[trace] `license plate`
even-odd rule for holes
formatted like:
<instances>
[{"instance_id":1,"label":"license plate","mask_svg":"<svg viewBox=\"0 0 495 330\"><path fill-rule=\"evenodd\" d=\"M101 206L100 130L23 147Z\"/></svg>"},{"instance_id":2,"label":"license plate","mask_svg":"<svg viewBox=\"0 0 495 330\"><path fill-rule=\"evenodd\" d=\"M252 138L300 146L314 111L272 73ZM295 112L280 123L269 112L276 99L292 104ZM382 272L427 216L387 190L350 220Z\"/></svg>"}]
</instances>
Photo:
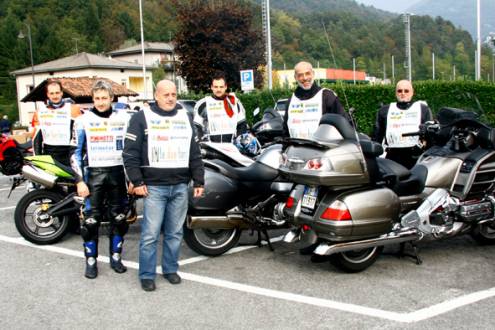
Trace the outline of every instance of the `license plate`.
<instances>
[{"instance_id":1,"label":"license plate","mask_svg":"<svg viewBox=\"0 0 495 330\"><path fill-rule=\"evenodd\" d=\"M303 195L302 202L301 206L309 209L312 210L314 209L316 203L318 192L318 188L316 187L305 187L304 193Z\"/></svg>"}]
</instances>

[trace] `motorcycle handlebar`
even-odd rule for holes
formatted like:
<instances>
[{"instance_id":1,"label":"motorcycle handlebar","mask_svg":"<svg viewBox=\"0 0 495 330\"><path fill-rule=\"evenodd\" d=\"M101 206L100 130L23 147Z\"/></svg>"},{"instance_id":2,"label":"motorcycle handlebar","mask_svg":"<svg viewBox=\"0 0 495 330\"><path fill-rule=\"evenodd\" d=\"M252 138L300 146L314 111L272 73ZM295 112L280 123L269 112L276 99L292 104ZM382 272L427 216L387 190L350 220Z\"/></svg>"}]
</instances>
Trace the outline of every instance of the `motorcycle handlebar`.
<instances>
[{"instance_id":1,"label":"motorcycle handlebar","mask_svg":"<svg viewBox=\"0 0 495 330\"><path fill-rule=\"evenodd\" d=\"M419 131L415 132L407 133L402 134L402 137L417 136L421 134L421 132Z\"/></svg>"}]
</instances>

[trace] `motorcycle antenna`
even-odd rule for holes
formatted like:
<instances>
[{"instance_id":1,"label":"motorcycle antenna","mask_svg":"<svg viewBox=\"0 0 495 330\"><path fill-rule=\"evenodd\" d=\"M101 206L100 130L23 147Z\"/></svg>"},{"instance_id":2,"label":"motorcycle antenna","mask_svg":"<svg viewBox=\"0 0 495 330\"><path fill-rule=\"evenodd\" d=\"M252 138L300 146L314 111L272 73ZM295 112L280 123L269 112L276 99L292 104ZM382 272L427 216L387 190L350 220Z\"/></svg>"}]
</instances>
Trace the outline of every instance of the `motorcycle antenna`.
<instances>
[{"instance_id":1,"label":"motorcycle antenna","mask_svg":"<svg viewBox=\"0 0 495 330\"><path fill-rule=\"evenodd\" d=\"M330 52L330 53L334 67L337 68L336 60L333 49L331 45L328 33L326 27L325 23L322 20L321 22L323 26L325 36ZM345 87L342 81L340 81L340 85L342 88L343 93L345 102L347 108L350 109L349 102L348 104L348 99L346 94ZM338 85L339 84L339 80L337 80Z\"/></svg>"},{"instance_id":2,"label":"motorcycle antenna","mask_svg":"<svg viewBox=\"0 0 495 330\"><path fill-rule=\"evenodd\" d=\"M355 109L351 107L350 107L346 93L346 91L345 84L341 81L337 80L337 83L341 86L343 93L344 98L346 107L347 107L349 116L351 120L351 121L355 128L355 132L357 140L359 141L359 135L357 132L357 123L355 122L354 115ZM334 67L337 68L336 60L326 27L325 22L321 21L323 28L325 36L330 52L330 53Z\"/></svg>"}]
</instances>

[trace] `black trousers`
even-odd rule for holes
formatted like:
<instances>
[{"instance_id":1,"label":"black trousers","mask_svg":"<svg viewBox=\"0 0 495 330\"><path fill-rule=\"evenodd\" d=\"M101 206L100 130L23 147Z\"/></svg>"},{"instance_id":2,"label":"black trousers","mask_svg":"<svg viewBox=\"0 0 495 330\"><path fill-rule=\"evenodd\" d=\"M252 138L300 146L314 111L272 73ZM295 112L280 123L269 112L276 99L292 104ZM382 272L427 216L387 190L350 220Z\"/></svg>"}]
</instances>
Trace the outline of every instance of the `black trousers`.
<instances>
[{"instance_id":1,"label":"black trousers","mask_svg":"<svg viewBox=\"0 0 495 330\"><path fill-rule=\"evenodd\" d=\"M123 166L113 166L115 167L88 168L87 171L86 181L91 195L86 200L85 211L84 209L85 221L82 227L88 227L86 220L92 218L97 221L96 226L89 226L90 228L85 228L83 238L85 241L96 240L98 236L98 228L100 223L105 220L110 222L110 236L117 234L121 236L125 235L128 229L128 225L126 221L126 215L129 203L128 201L124 170Z\"/></svg>"}]
</instances>

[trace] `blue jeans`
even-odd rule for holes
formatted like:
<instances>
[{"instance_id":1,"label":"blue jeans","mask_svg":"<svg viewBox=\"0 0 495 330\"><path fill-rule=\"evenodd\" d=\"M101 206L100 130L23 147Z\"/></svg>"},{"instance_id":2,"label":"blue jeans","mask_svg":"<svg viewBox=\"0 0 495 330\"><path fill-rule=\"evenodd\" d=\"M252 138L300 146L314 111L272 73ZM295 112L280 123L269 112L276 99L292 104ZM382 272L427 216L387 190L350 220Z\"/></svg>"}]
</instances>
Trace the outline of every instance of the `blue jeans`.
<instances>
[{"instance_id":1,"label":"blue jeans","mask_svg":"<svg viewBox=\"0 0 495 330\"><path fill-rule=\"evenodd\" d=\"M164 274L177 272L180 247L183 235L183 226L187 212L188 202L188 185L184 183L180 184L164 186L147 186L148 191L148 195L144 200L144 209L143 220L141 224L141 233L139 249L139 279L154 279L156 276L156 259L157 246L161 231L163 231L162 270Z\"/></svg>"}]
</instances>

